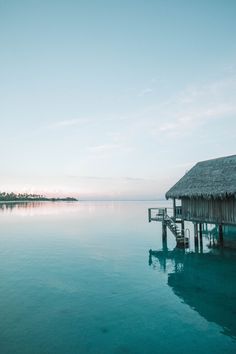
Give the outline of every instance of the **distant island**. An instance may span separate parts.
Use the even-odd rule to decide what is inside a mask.
[[[50,201],[54,202],[61,201],[78,201],[78,199],[72,197],[54,198],[49,198],[42,195],[34,194],[20,193],[16,194],[12,192],[11,193],[1,192],[0,193],[0,202],[14,202],[37,201]]]

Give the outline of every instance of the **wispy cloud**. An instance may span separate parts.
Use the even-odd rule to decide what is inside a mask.
[[[209,123],[211,121],[222,119],[222,121],[236,114],[236,99],[235,95],[236,89],[236,76],[202,85],[190,87],[177,94],[177,95],[166,102],[151,108],[149,112],[149,119],[146,119],[146,124],[150,124],[151,128],[152,134],[162,134],[179,136],[189,134],[194,130]]]
[[[71,119],[63,120],[55,122],[50,125],[50,129],[51,128],[70,127],[79,125],[90,122],[92,120],[89,118],[78,118],[74,119]]]
[[[114,137],[113,143],[131,144],[134,148],[138,150],[142,149],[141,141],[144,147],[151,141],[165,145],[166,139],[172,137],[175,139],[190,137],[200,130],[203,134],[203,128],[209,129],[222,123],[227,130],[228,128],[226,121],[232,121],[232,117],[236,115],[236,73],[232,74],[225,74],[217,80],[207,82],[200,84],[195,84],[189,85],[184,89],[176,93],[167,99],[138,110],[124,114],[126,118],[113,133]],[[112,137],[112,131],[109,136]]]
[[[134,147],[129,146],[119,143],[107,143],[109,144],[104,144],[91,146],[87,148],[88,153],[88,158],[93,159],[102,159],[115,158],[113,157],[118,155],[117,154],[125,154],[133,151]]]
[[[108,159],[114,156],[115,153],[121,149],[121,145],[117,143],[109,143],[105,144],[97,145],[87,147],[87,158],[91,160],[103,160]]]
[[[101,144],[103,145],[98,145],[92,146],[88,148],[89,151],[97,153],[111,151],[111,150],[120,149],[122,146],[119,144]]]
[[[153,91],[153,89],[152,89],[148,87],[148,88],[143,89],[138,95],[138,97],[142,97],[146,95],[151,94]]]

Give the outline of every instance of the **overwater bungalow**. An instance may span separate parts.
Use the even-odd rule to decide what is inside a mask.
[[[212,224],[216,225],[220,241],[223,242],[223,234],[224,226],[236,226],[236,155],[225,157],[199,162],[189,171],[172,187],[166,192],[166,199],[173,199],[173,210],[171,218],[166,210],[158,208],[157,213],[153,212],[153,208],[149,209],[149,221],[155,220],[163,222],[163,228],[165,232],[166,226],[176,235],[177,245],[187,241],[184,234],[184,221],[190,221],[194,223],[195,235],[202,234],[202,224]],[[181,222],[181,231],[178,229],[177,222]]]

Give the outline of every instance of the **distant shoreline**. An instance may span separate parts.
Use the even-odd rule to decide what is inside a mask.
[[[35,199],[15,200],[0,200],[1,205],[2,204],[9,203],[22,203],[39,202],[78,202],[79,200],[75,198],[61,199],[57,199],[53,198],[54,199]]]
[[[168,202],[168,201],[164,199],[155,200],[149,199],[151,200],[138,200],[132,199],[128,200],[124,200],[116,199],[118,200],[102,199],[78,199],[74,198],[74,199],[67,200],[69,199],[46,199],[48,200],[43,199],[39,200],[40,199],[36,199],[28,200],[30,199],[22,200],[0,200],[0,204],[13,203],[21,203],[40,202],[105,202],[118,203],[120,202],[125,203],[129,203],[136,202],[143,203],[147,202],[152,203],[164,202]]]
[[[0,192],[0,202],[8,202],[12,203],[17,202],[37,202],[48,201],[52,202],[61,201],[77,201],[79,200],[73,197],[56,197],[50,198],[43,195],[37,194],[20,193],[8,192]]]

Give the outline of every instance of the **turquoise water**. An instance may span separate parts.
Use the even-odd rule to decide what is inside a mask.
[[[169,233],[167,246],[162,244],[161,224],[153,222],[149,224],[147,220],[147,208],[157,206],[161,203],[146,202],[104,203],[81,202],[77,203],[44,203],[0,206],[0,354],[37,353],[109,353],[232,353],[236,352],[236,254],[234,250],[207,248],[208,240],[204,241],[203,252],[195,253],[192,239],[190,251],[176,250],[173,236]],[[149,248],[157,251],[149,258]]]

